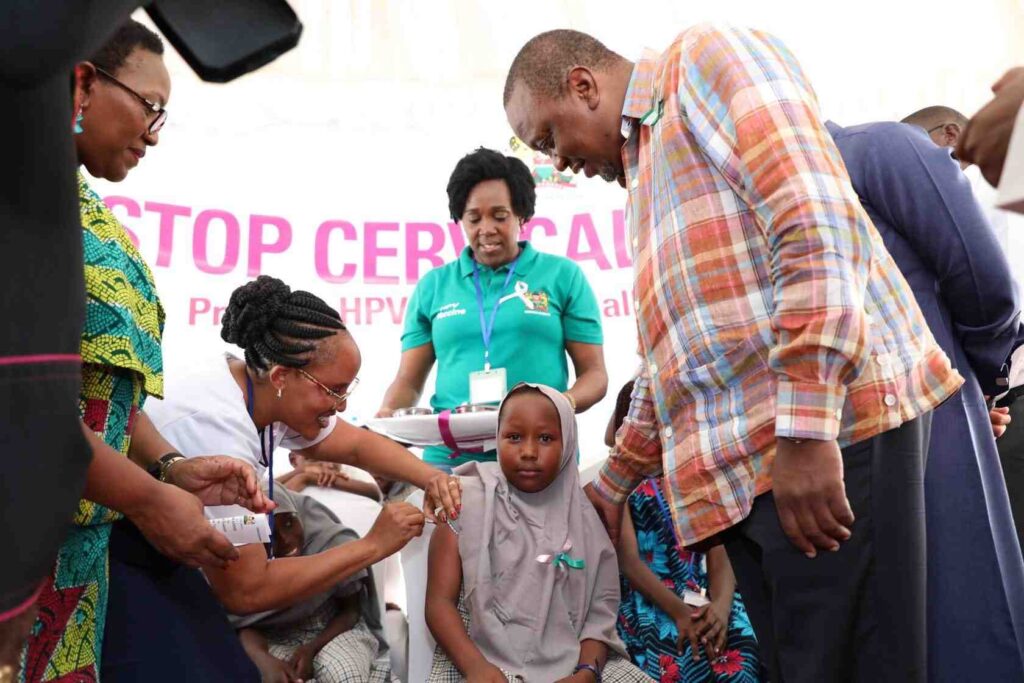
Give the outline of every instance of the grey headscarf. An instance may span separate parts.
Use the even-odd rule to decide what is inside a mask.
[[[559,474],[545,490],[530,494],[510,486],[497,462],[464,464],[455,470],[463,485],[463,511],[458,520],[465,600],[471,615],[470,635],[485,657],[501,669],[524,677],[528,683],[546,683],[570,675],[578,661],[580,640],[594,639],[625,656],[625,649],[615,630],[620,597],[617,558],[608,536],[597,515],[581,489],[576,461],[577,433],[574,411],[563,394],[545,385],[517,384],[504,401],[525,386],[536,388],[555,404],[561,421],[562,450]]]
[[[375,582],[369,568],[354,573],[327,591],[280,610],[263,612],[244,616],[228,615],[232,625],[237,629],[253,626],[265,627],[293,625],[310,616],[328,600],[361,592],[360,603],[361,615],[367,626],[386,650]],[[309,557],[359,538],[355,531],[343,525],[337,516],[323,504],[308,496],[289,490],[283,485],[274,486],[274,500],[277,504],[276,512],[296,514],[303,526],[304,540],[301,556]]]

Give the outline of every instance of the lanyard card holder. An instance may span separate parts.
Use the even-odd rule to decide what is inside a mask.
[[[494,403],[500,403],[507,391],[507,377],[505,368],[492,368],[479,371],[471,372],[469,376],[470,404],[475,405]]]

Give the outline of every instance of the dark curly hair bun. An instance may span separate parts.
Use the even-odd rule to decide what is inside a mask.
[[[309,353],[315,349],[315,341],[332,335],[345,327],[338,313],[315,294],[299,290],[294,291],[282,280],[261,274],[257,279],[235,289],[222,319],[221,338],[244,349],[246,362],[252,369],[265,370],[275,364],[290,367],[302,367],[309,362]]]

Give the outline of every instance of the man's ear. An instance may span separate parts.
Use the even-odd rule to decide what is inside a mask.
[[[585,102],[590,110],[596,110],[600,101],[599,87],[595,75],[588,67],[576,66],[569,71],[567,78],[567,86],[570,95]]]
[[[946,146],[955,148],[963,131],[959,123],[947,123],[943,128],[943,136]]]

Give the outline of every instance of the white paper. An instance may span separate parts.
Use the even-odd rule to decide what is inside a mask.
[[[705,596],[699,593],[686,589],[684,589],[683,597],[685,604],[698,608],[710,604],[710,600]]]
[[[268,519],[266,514],[250,514],[209,520],[211,525],[223,534],[236,546],[258,543],[269,543],[271,539]]]

